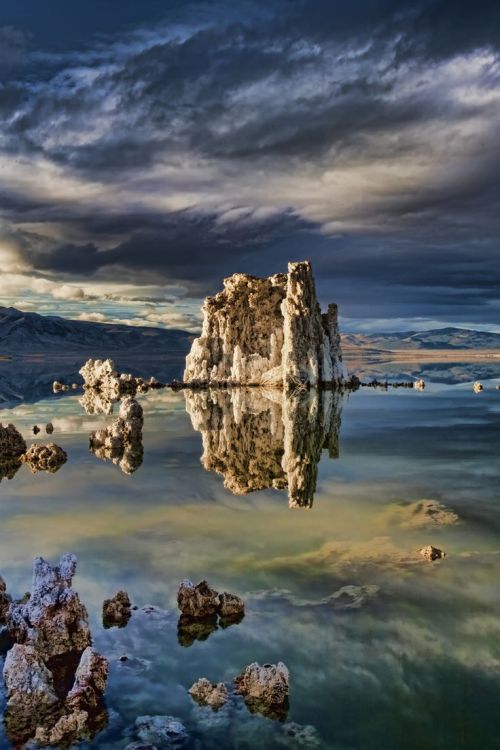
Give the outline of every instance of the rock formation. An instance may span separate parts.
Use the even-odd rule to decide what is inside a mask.
[[[214,590],[208,585],[207,581],[201,581],[197,586],[187,579],[184,579],[179,586],[177,597],[178,606],[182,614],[194,618],[204,618],[217,613],[219,607],[218,598],[218,592]]]
[[[195,701],[200,705],[207,705],[216,711],[220,708],[227,702],[229,695],[226,685],[223,683],[211,683],[207,678],[200,678],[191,687],[188,692]]]
[[[26,451],[26,443],[22,436],[13,424],[9,424],[5,428],[0,422],[0,460],[2,463],[17,459]]]
[[[111,414],[114,404],[124,396],[133,396],[137,393],[145,393],[149,390],[166,387],[153,376],[148,380],[125,373],[119,374],[112,359],[100,360],[89,359],[79,371],[84,380],[84,388],[85,392],[80,401],[87,414],[96,414],[100,413]]]
[[[141,716],[136,719],[135,726],[135,732],[142,745],[135,745],[136,748],[141,747],[155,747],[159,750],[176,750],[185,747],[190,739],[187,731],[181,721],[171,716]]]
[[[50,443],[45,445],[32,444],[25,454],[21,457],[21,461],[29,466],[32,472],[35,473],[42,471],[50,473],[56,473],[67,460],[67,454],[62,448],[54,443]]]
[[[103,624],[104,628],[119,627],[125,627],[131,617],[131,604],[130,599],[127,593],[123,591],[119,591],[113,598],[105,600],[103,604]]]
[[[214,471],[224,476],[224,486],[236,495],[243,495],[253,491],[269,488],[280,490],[288,489],[290,507],[311,507],[317,482],[317,467],[322,451],[326,449],[332,459],[338,457],[340,421],[342,398],[340,392],[328,390],[295,391],[291,393],[269,389],[240,388],[231,390],[211,389],[200,391],[185,390],[186,407],[194,429],[201,431],[203,444],[202,464],[207,471]]]
[[[220,615],[221,620],[227,622],[240,620],[244,617],[245,611],[245,606],[243,600],[234,594],[224,592],[219,595],[219,607],[218,611]]]
[[[247,706],[252,713],[260,713],[271,718],[285,719],[288,710],[289,670],[281,661],[277,665],[267,664],[262,666],[255,662],[246,667],[242,674],[235,678],[236,692],[243,696]]]
[[[183,382],[195,385],[255,385],[291,388],[329,383],[341,386],[347,380],[347,372],[342,360],[336,305],[330,305],[327,313],[322,314],[317,300],[310,262],[289,263],[288,274],[279,274],[262,279],[245,274],[236,274],[224,280],[224,290],[213,297],[208,297],[203,304],[203,327],[201,336],[194,341],[186,362]]]
[[[185,647],[189,647],[197,640],[206,640],[219,626],[223,628],[238,624],[243,618],[245,614],[245,606],[243,600],[235,594],[224,592],[220,594],[209,586],[205,579],[195,586],[189,579],[184,579],[180,584],[177,596],[178,607],[182,613],[178,622],[178,642]]]
[[[445,552],[431,545],[427,545],[419,550],[420,555],[426,559],[426,560],[433,561],[444,558],[447,554]]]
[[[32,645],[42,653],[46,659],[70,652],[81,652],[91,644],[91,636],[88,624],[87,612],[78,595],[71,587],[76,568],[76,556],[68,554],[62,557],[58,566],[53,567],[42,558],[34,559],[32,590],[29,600],[25,603],[12,604],[8,614],[8,627],[11,634],[18,643]]]
[[[15,643],[6,656],[3,672],[7,695],[5,722],[8,736],[16,748],[33,739],[37,745],[68,747],[80,739],[89,738],[106,725],[107,715],[102,702],[108,671],[107,660],[90,647],[91,639],[86,610],[71,585],[76,566],[76,558],[72,555],[63,555],[58,566],[52,567],[40,557],[35,560],[32,591],[27,601],[11,603],[7,615],[7,628]]]
[[[139,403],[131,397],[127,397],[121,402],[119,416],[112,424],[105,428],[92,432],[89,437],[90,449],[96,457],[106,461],[110,460],[117,465],[125,474],[131,474],[138,469],[142,463],[143,455],[142,432],[143,422],[143,410]]]

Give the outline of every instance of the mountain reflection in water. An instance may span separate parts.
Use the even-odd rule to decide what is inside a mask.
[[[317,481],[317,467],[323,450],[327,450],[330,458],[337,458],[339,454],[339,437],[342,396],[339,392],[312,390],[288,394],[279,390],[249,389],[240,388],[229,390],[184,391],[186,406],[194,429],[202,434],[203,447],[202,464],[207,471],[213,471],[224,476],[224,486],[235,495],[244,495],[254,491],[270,488],[288,490],[289,508],[312,507]]]

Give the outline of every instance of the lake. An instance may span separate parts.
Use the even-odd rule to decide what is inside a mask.
[[[311,393],[290,398],[255,390],[203,393],[152,391],[138,398],[144,410],[143,457],[129,474],[89,451],[89,433],[113,421],[117,414],[87,414],[80,403],[82,391],[53,395],[49,386],[58,369],[33,362],[17,370],[7,361],[0,370],[3,381],[1,422],[14,422],[29,444],[54,441],[68,453],[68,461],[55,474],[32,474],[26,465],[0,483],[0,573],[15,598],[30,590],[32,557],[40,555],[54,564],[68,550],[79,557],[74,586],[88,609],[95,647],[110,660],[105,727],[80,747],[119,749],[137,740],[135,722],[141,715],[178,717],[189,734],[188,748],[322,748],[334,750],[446,750],[500,748],[500,395],[500,364],[422,365],[411,377],[425,373],[426,389],[363,389],[344,395]],[[289,709],[280,721],[248,711],[242,699],[234,697],[218,712],[197,705],[186,691],[200,677],[230,683],[246,664],[285,662],[290,672]],[[213,622],[195,631],[179,629],[176,592],[182,579],[207,580],[216,590],[236,593],[246,601],[245,619],[227,628]],[[102,601],[124,588],[137,608],[126,628],[103,628]],[[173,376],[170,364],[126,363],[131,371]],[[430,544],[446,552],[446,558],[429,563],[417,551]],[[32,426],[54,424],[54,435],[33,437]],[[384,366],[383,376],[400,378],[401,366]],[[473,393],[472,381],[484,376],[484,392]],[[13,746],[2,725],[0,749]],[[74,362],[63,371],[68,378],[77,376]]]

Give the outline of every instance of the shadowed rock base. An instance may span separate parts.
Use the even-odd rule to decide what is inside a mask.
[[[297,391],[290,393],[283,391],[244,388],[233,390],[185,391],[186,406],[194,429],[202,433],[203,451],[201,462],[206,470],[216,472],[224,476],[224,486],[236,495],[244,495],[253,491],[271,488],[288,491],[290,507],[311,507],[317,483],[317,466],[323,450],[327,450],[330,458],[337,458],[339,454],[339,438],[342,395],[338,391],[324,390]]]

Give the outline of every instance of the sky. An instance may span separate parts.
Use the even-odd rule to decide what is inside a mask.
[[[414,330],[452,325],[500,331],[500,5],[497,1],[397,0],[140,0],[19,0],[0,4],[0,303],[48,314],[198,330],[202,297],[220,290],[223,278],[237,271],[263,275],[285,270],[288,260],[312,260],[320,302],[338,301],[344,331]]]

